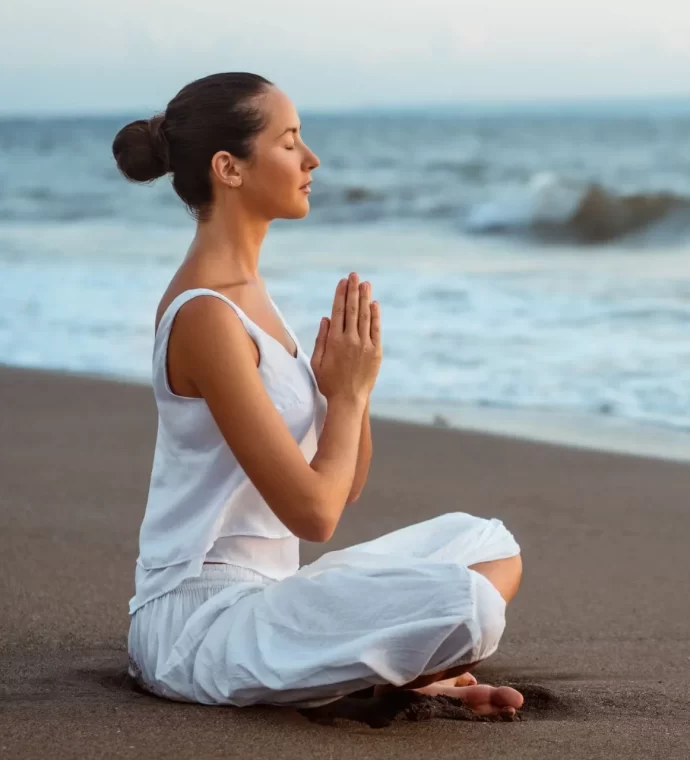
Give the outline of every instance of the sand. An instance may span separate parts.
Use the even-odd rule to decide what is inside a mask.
[[[219,708],[170,703],[132,690],[126,671],[127,602],[131,594],[137,538],[151,466],[156,420],[152,395],[146,387],[4,368],[0,370],[0,753],[3,758],[343,758],[616,758],[690,758],[690,549],[690,466],[683,463],[573,449],[484,434],[374,420],[374,458],[369,481],[360,502],[348,507],[331,543],[302,545],[303,563],[321,554],[448,511],[460,510],[503,519],[523,546],[524,584],[508,612],[508,627],[499,652],[475,672],[480,682],[518,684],[528,695],[521,722],[473,723],[447,705],[426,706],[416,722],[401,715],[385,728],[339,717],[328,724],[315,723],[298,710],[271,707]]]

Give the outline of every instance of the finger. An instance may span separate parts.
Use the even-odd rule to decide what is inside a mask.
[[[370,335],[370,321],[371,317],[370,304],[370,293],[371,291],[369,282],[360,283],[359,294],[359,334],[362,341],[369,339]]]
[[[371,319],[370,332],[372,343],[379,349],[381,345],[381,315],[379,302],[375,301],[371,303]]]
[[[328,318],[323,318],[320,324],[318,333],[316,338],[314,351],[312,357],[312,365],[318,367],[320,366],[325,351],[330,322]]]
[[[345,301],[347,289],[347,279],[341,279],[337,285],[332,308],[332,312],[330,324],[330,329],[337,333],[343,333],[345,325]]]
[[[358,335],[359,297],[359,278],[357,274],[353,272],[348,279],[346,303],[345,324],[345,333],[352,335]]]

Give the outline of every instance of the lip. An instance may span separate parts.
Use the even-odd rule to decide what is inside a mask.
[[[306,183],[300,187],[300,190],[307,192],[311,192],[311,181],[312,183],[311,179],[310,181]]]

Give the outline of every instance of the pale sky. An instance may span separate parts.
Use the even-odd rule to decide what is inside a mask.
[[[574,99],[690,95],[690,3],[683,0],[411,0],[173,0],[0,0],[0,114],[137,112],[159,110],[190,80],[219,71],[253,71],[279,84],[301,110],[339,110],[353,107],[402,106],[439,102]]]

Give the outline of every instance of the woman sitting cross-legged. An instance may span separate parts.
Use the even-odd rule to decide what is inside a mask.
[[[289,98],[269,81],[252,74],[217,74],[188,84],[168,105],[164,114],[124,126],[112,143],[119,169],[131,180],[145,182],[170,173],[174,189],[197,219],[196,235],[162,298],[157,316],[153,355],[153,388],[158,410],[158,430],[148,499],[141,527],[129,632],[130,671],[144,689],[172,700],[239,706],[262,704],[316,707],[368,688],[375,693],[401,688],[456,697],[480,715],[514,716],[523,698],[514,688],[479,686],[468,671],[496,651],[504,629],[506,605],[516,593],[522,572],[519,546],[501,521],[452,511],[324,556],[300,568],[299,541],[326,542],[332,537],[346,505],[356,501],[364,486],[372,456],[368,401],[382,361],[381,308],[371,297],[371,285],[353,273],[336,285],[330,316],[322,320],[312,355],[307,356],[259,276],[260,249],[272,219],[301,219],[308,214],[311,175],[320,162],[303,140],[296,110]]]

